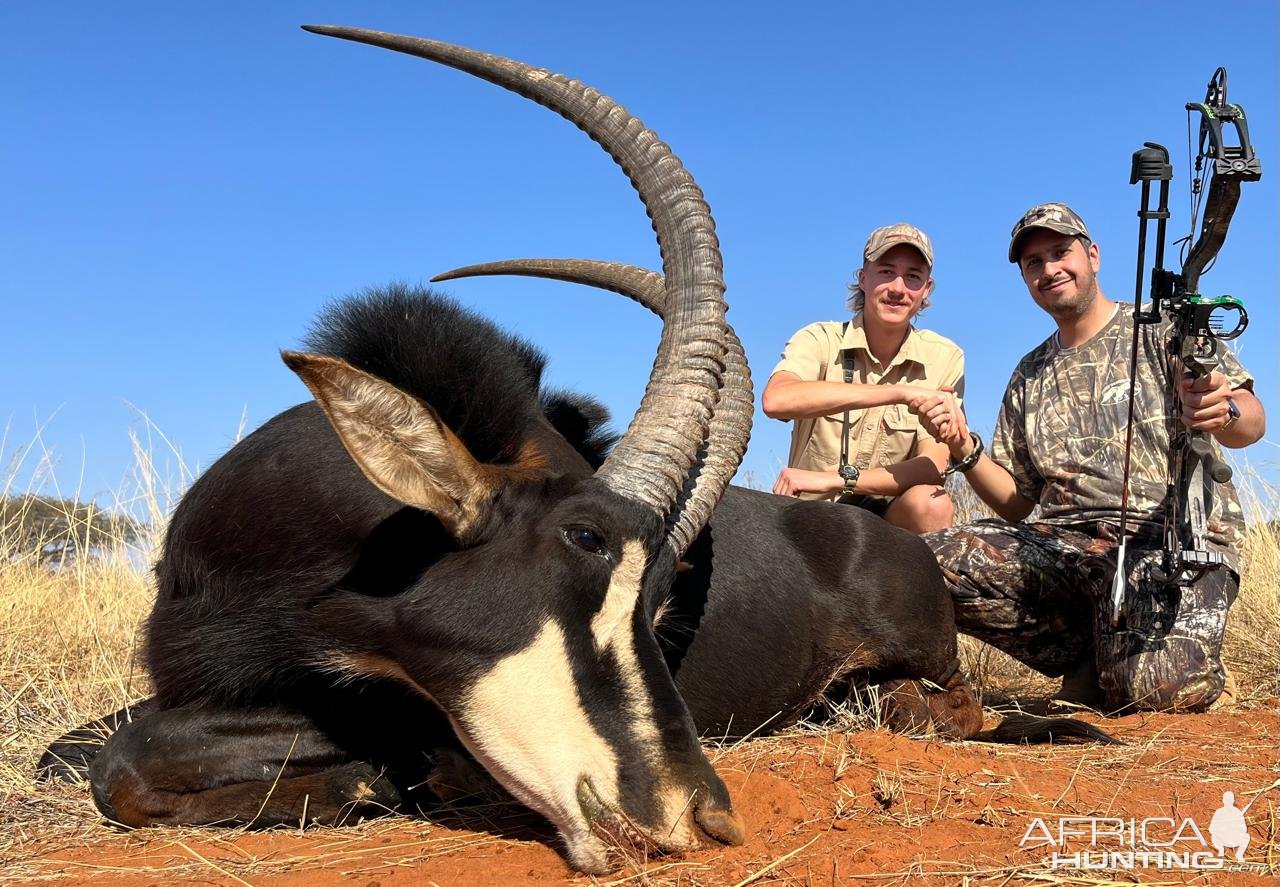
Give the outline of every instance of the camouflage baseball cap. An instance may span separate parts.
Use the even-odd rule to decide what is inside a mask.
[[[888,251],[897,245],[904,244],[914,247],[924,256],[929,265],[933,266],[933,249],[930,239],[923,231],[907,223],[897,223],[878,228],[871,233],[866,242],[864,249],[864,261],[869,262],[877,260]]]
[[[1018,263],[1018,243],[1022,235],[1032,228],[1043,228],[1069,235],[1078,235],[1092,240],[1082,218],[1064,203],[1045,203],[1030,208],[1012,228],[1008,255],[1009,261],[1014,264]]]

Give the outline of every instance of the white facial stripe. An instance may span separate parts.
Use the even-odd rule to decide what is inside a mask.
[[[577,797],[577,782],[582,775],[589,775],[600,797],[612,803],[618,798],[617,759],[607,741],[592,727],[576,687],[563,632],[554,620],[547,620],[530,647],[505,658],[476,683],[457,722],[461,738],[478,761],[522,802],[545,815],[565,833],[583,820]]]
[[[609,806],[619,803],[618,761],[609,743],[591,726],[575,684],[562,631],[553,620],[547,621],[531,646],[503,660],[475,685],[462,718],[446,711],[456,734],[476,760],[519,801],[545,815],[560,831],[577,866],[588,869],[603,865],[608,853],[604,845],[585,823],[577,797],[578,778],[588,775],[598,796]],[[657,753],[659,739],[652,702],[643,683],[635,650],[632,618],[627,617],[609,643],[626,690],[633,740]],[[664,826],[648,836],[670,850],[690,849],[700,846],[699,831],[693,819],[690,791],[660,778],[654,788],[660,795]],[[331,656],[323,665],[338,674],[398,679],[432,700],[431,695],[392,660],[374,654],[342,653]],[[637,555],[643,565],[643,551],[636,542],[634,551],[624,547],[624,564]]]
[[[630,723],[628,732],[635,747],[652,749],[652,756],[661,756],[661,742],[656,713],[637,655],[634,612],[640,595],[646,564],[644,549],[638,539],[625,542],[620,562],[614,571],[604,604],[592,621],[592,633],[598,652],[610,651],[617,665],[619,680],[623,686]],[[666,833],[654,836],[670,847],[692,847],[698,845],[697,830],[689,813],[692,807],[690,792],[673,785],[659,774],[655,790],[659,793]]]
[[[577,795],[578,779],[588,775],[597,796],[610,807],[619,804],[618,760],[610,744],[592,727],[574,680],[563,632],[554,620],[546,622],[531,646],[501,661],[475,685],[462,718],[452,719],[457,733],[473,756],[518,800],[548,817],[559,829],[577,866],[604,859],[608,851],[585,823]],[[625,610],[607,641],[625,690],[634,760],[644,763],[663,756],[652,699],[643,681],[636,651],[632,610]],[[690,791],[660,777],[652,789],[659,794],[663,818],[659,830],[647,836],[670,850],[687,850],[700,846],[700,832],[693,818]],[[621,600],[629,596],[634,609],[646,558],[639,542],[625,543],[622,561],[615,570],[603,613],[618,587]]]
[[[577,798],[578,777],[589,774],[598,794],[609,803],[617,803],[617,760],[608,744],[590,725],[573,681],[563,635],[555,621],[548,622],[530,647],[501,661],[474,689],[465,714],[460,718],[442,708],[461,742],[488,773],[521,802],[546,816],[561,832],[574,865],[583,870],[602,872],[607,870],[608,849],[584,820]],[[372,654],[337,653],[322,664],[331,671],[348,676],[387,677],[403,681],[429,699],[433,697],[394,661]]]
[[[597,651],[603,651],[611,645],[614,632],[623,624],[629,622],[640,594],[646,563],[644,549],[638,540],[628,540],[623,544],[621,560],[613,571],[603,604],[591,621],[591,630]]]
[[[631,732],[635,740],[644,744],[658,742],[654,710],[636,654],[634,631],[634,613],[640,594],[646,563],[644,548],[638,540],[628,540],[623,544],[621,560],[614,570],[602,607],[592,619],[591,631],[598,653],[611,652],[619,670],[619,678],[625,689],[626,702],[631,718]]]

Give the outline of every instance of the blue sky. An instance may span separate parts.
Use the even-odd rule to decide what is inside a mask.
[[[1104,290],[1115,299],[1133,300],[1138,190],[1128,184],[1130,155],[1149,139],[1169,146],[1176,166],[1174,236],[1188,228],[1186,102],[1200,99],[1215,65],[1228,66],[1232,99],[1246,107],[1265,178],[1245,188],[1225,249],[1202,289],[1244,298],[1253,320],[1238,349],[1270,411],[1277,440],[1277,15],[1274,3],[1244,3],[1238,14],[1209,16],[1192,3],[685,4],[318,2],[186,4],[139,2],[0,5],[7,50],[0,56],[0,160],[6,173],[0,239],[3,362],[0,419],[9,423],[6,459],[43,424],[42,442],[59,453],[58,484],[94,495],[117,488],[133,463],[128,436],[142,410],[192,465],[208,465],[232,443],[243,418],[250,429],[307,395],[278,359],[327,300],[374,283],[421,280],[460,264],[517,256],[587,257],[658,267],[657,249],[641,205],[623,176],[594,144],[557,116],[487,84],[413,58],[302,33],[300,23],[350,24],[447,40],[568,73],[620,101],[669,142],[706,191],[722,241],[731,312],[761,389],[788,335],[812,320],[844,318],[845,289],[870,228],[903,219],[923,227],[936,243],[935,305],[921,321],[966,348],[970,423],[989,430],[1012,365],[1053,329],[1004,258],[1008,228],[1031,203],[1063,199],[1084,215],[1102,249]],[[551,354],[550,381],[602,397],[623,426],[639,400],[658,334],[657,321],[619,297],[549,282],[490,279],[450,284],[454,295],[529,338]],[[788,426],[759,415],[744,468],[767,484],[787,455]],[[1265,441],[1249,452],[1250,461],[1274,478],[1277,447]]]

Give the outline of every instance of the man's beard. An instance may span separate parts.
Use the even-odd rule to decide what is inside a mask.
[[[1068,302],[1061,302],[1049,308],[1049,313],[1057,320],[1069,321],[1078,319],[1087,313],[1096,299],[1098,292],[1096,274],[1090,274],[1087,280],[1076,278],[1078,294],[1076,298]]]

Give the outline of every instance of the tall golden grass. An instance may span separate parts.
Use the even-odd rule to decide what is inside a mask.
[[[108,508],[132,516],[143,531],[132,538],[94,534],[94,551],[53,566],[40,556],[45,544],[60,540],[33,538],[11,530],[28,517],[20,507],[3,512],[8,526],[0,526],[0,611],[4,628],[0,636],[0,797],[30,788],[35,763],[45,744],[69,728],[108,713],[149,694],[149,683],[136,655],[143,625],[154,596],[149,567],[162,539],[168,516],[191,477],[177,451],[159,436],[171,472],[156,462],[156,432],[148,423],[143,436],[133,435],[134,467],[125,482],[108,496]],[[39,493],[74,503],[82,493],[58,489],[53,469],[57,455],[40,447],[38,434],[35,443],[13,448],[0,481],[0,495],[18,505]],[[88,538],[93,510],[70,509],[62,516],[65,533]]]

